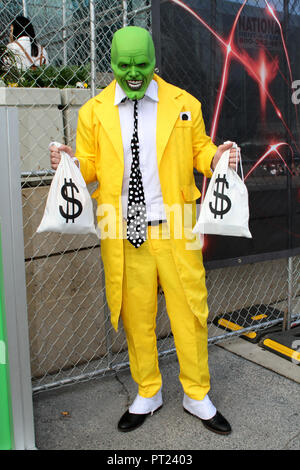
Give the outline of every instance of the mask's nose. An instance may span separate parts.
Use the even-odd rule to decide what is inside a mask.
[[[129,72],[129,76],[131,79],[135,79],[138,75],[138,72],[135,66],[133,64],[130,68]]]

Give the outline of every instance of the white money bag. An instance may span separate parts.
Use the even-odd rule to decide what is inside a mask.
[[[241,159],[240,163],[242,178],[228,165],[229,159],[230,149],[224,152],[221,157],[215,168],[211,179],[203,202],[200,209],[200,214],[197,223],[193,229],[193,233],[233,236],[252,238],[249,228],[249,210],[248,191],[244,181]]]
[[[99,236],[99,232],[95,227],[93,205],[91,197],[81,173],[75,162],[67,153],[60,151],[61,155],[61,160],[58,166],[49,189],[46,205],[41,223],[37,229],[37,233],[46,232],[57,232],[67,234],[86,234],[91,233]],[[54,145],[60,147],[61,144],[54,142],[48,146]]]

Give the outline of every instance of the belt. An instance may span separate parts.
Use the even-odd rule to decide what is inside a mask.
[[[148,221],[148,226],[154,226],[159,225],[168,221],[166,220],[159,219],[159,220]]]

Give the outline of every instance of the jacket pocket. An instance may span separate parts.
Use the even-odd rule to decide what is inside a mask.
[[[191,121],[183,121],[179,119],[178,119],[175,124],[175,129],[177,128],[184,129],[182,128],[190,129],[194,126],[193,125]]]
[[[187,202],[193,201],[198,199],[201,195],[201,193],[195,184],[190,184],[192,185],[185,185],[181,187],[181,191],[183,196],[183,199]]]

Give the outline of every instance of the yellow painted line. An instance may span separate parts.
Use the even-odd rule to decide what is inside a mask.
[[[235,331],[243,329],[244,328],[228,320],[224,319],[219,319],[218,322],[221,325],[225,327]],[[244,335],[252,339],[256,337],[256,333],[255,332],[251,332],[249,333],[245,333]]]
[[[254,320],[259,320],[263,318],[265,318],[268,316],[265,314],[258,314],[260,315],[252,316],[251,319]]]
[[[282,354],[292,358],[296,361],[300,361],[300,353],[275,341],[270,339],[264,339],[263,344],[269,347]]]

